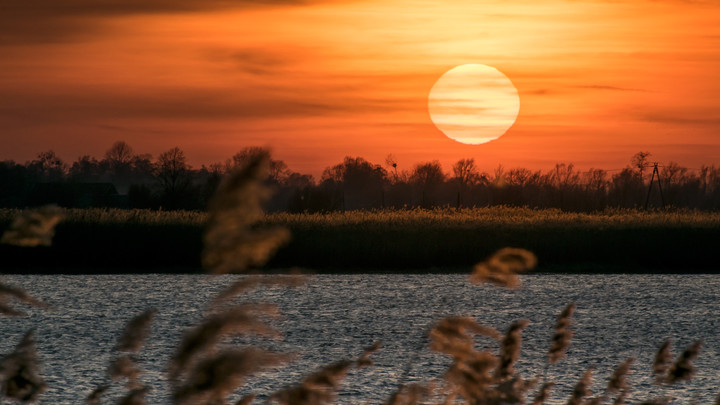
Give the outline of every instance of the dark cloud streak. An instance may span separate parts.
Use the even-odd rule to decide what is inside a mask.
[[[103,1],[95,0],[2,0],[0,7],[0,46],[9,45],[66,42],[74,42],[103,31],[102,19],[132,15],[172,13],[185,13],[234,9],[269,7],[287,5],[304,5],[315,1],[307,0],[107,0]]]

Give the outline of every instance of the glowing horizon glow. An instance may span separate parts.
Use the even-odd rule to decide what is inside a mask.
[[[518,115],[520,102],[517,90],[508,77],[493,67],[479,64],[464,64],[451,69],[439,78],[430,91],[428,98],[428,111],[435,126],[449,138],[465,144],[483,144],[501,137],[514,123]]]

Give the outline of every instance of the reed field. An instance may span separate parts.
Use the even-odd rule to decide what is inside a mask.
[[[320,216],[263,216],[259,208],[263,161],[258,161],[223,183],[206,216],[188,213],[94,212],[64,212],[52,206],[17,214],[3,233],[1,243],[33,250],[54,247],[71,231],[84,232],[107,243],[107,236],[116,233],[154,246],[154,236],[171,241],[184,229],[201,239],[200,261],[205,271],[217,274],[242,273],[265,264],[289,238],[288,228],[295,232],[295,241],[311,235],[324,251],[346,245],[352,238],[329,241],[354,231],[365,254],[398,236],[420,242],[416,250],[429,249],[432,243],[469,243],[465,239],[505,242],[508,238],[541,236],[556,244],[610,230],[613,235],[630,230],[655,233],[671,230],[712,230],[717,216],[693,213],[609,213],[593,216],[566,215],[555,211],[540,212],[507,208],[458,212],[434,211],[355,213]],[[262,399],[251,393],[238,398],[236,391],[253,375],[293,361],[294,355],[256,346],[239,346],[230,338],[244,335],[278,339],[282,333],[272,322],[280,315],[275,304],[247,301],[247,291],[264,288],[289,288],[305,283],[305,276],[240,276],[208,303],[200,320],[186,329],[167,362],[166,373],[173,404],[334,404],[347,374],[353,370],[374,366],[373,354],[382,349],[381,341],[321,367],[297,381],[290,381]],[[558,314],[544,359],[544,372],[522,377],[515,367],[522,354],[523,332],[529,321],[520,319],[510,324],[504,334],[467,316],[448,316],[437,320],[427,332],[424,346],[407,350],[410,360],[415,350],[431,350],[451,359],[446,371],[432,380],[409,383],[403,376],[385,404],[455,403],[496,405],[557,403],[552,391],[562,372],[548,373],[548,368],[562,366],[574,335],[575,302],[558,305]],[[145,404],[149,389],[142,377],[144,368],[137,355],[151,336],[151,325],[156,313],[164,308],[148,308],[129,321],[119,335],[105,373],[107,381],[86,394],[85,403]],[[30,325],[13,350],[0,358],[0,400],[26,404],[39,402],[47,388],[38,351],[33,330],[44,325]],[[640,404],[670,404],[676,387],[686,390],[696,373],[694,362],[703,348],[703,340],[696,340],[676,356],[669,340],[661,339],[651,370],[656,385],[663,387],[662,395],[650,395]],[[592,404],[623,404],[633,388],[627,377],[633,372],[635,357],[627,357],[610,376],[594,376],[592,365],[585,370],[564,402],[571,405]],[[472,267],[469,282],[478,285],[493,284],[500,288],[515,288],[521,283],[518,274],[535,268],[538,256],[525,249],[508,247],[498,250]],[[43,311],[64,310],[52,308],[32,293],[0,282],[0,316],[23,317],[17,303]],[[595,378],[605,389],[591,391]],[[375,243],[381,231],[392,233]],[[348,255],[353,246],[341,248]],[[126,253],[122,247],[115,257]],[[84,249],[99,247],[97,243]]]
[[[259,218],[260,225],[285,226],[292,236],[271,261],[270,266],[281,268],[300,266],[323,272],[344,271],[460,271],[503,247],[514,246],[526,248],[540,255],[539,271],[604,272],[714,272],[720,270],[714,252],[720,236],[720,213],[684,210],[645,211],[639,210],[614,210],[589,214],[563,212],[556,209],[537,209],[506,207],[461,209],[355,211],[314,214],[271,213]],[[141,272],[148,271],[197,271],[200,267],[203,231],[209,216],[205,212],[105,209],[63,209],[64,219],[58,224],[53,246],[34,249],[0,245],[0,251],[8,268],[46,270],[59,269]],[[5,229],[20,211],[3,208],[0,212],[0,229]]]

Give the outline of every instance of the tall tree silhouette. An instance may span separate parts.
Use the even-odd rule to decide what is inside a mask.
[[[438,160],[435,161],[420,163],[416,165],[411,174],[410,181],[420,190],[422,205],[428,207],[434,205],[438,196],[437,194],[441,185],[444,183],[446,177]]]
[[[176,208],[187,204],[188,194],[191,184],[191,176],[190,167],[187,162],[184,152],[177,147],[175,147],[165,152],[161,153],[158,157],[156,165],[156,173],[161,189],[161,200],[164,206],[172,208]]]
[[[631,162],[632,166],[638,170],[640,177],[640,179],[644,181],[644,169],[649,165],[648,159],[652,154],[646,151],[642,151],[637,153],[632,157]]]

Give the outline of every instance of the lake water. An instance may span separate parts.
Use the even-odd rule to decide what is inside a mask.
[[[304,287],[267,289],[245,296],[245,300],[277,303],[284,315],[277,323],[284,336],[282,340],[255,340],[251,342],[282,352],[298,353],[295,362],[250,379],[240,393],[256,392],[262,396],[292,383],[321,365],[359,355],[365,347],[380,339],[385,346],[373,356],[376,365],[349,374],[338,399],[341,403],[380,403],[391,394],[406,367],[411,366],[407,381],[422,381],[440,377],[449,363],[446,357],[429,351],[423,337],[433,322],[447,315],[468,315],[503,332],[513,320],[528,319],[530,323],[523,335],[522,358],[517,367],[525,378],[541,374],[555,319],[566,303],[577,303],[573,329],[575,334],[566,360],[550,368],[549,377],[559,383],[549,404],[564,404],[572,387],[587,367],[595,367],[593,392],[601,391],[613,369],[629,356],[637,357],[630,380],[632,387],[631,402],[666,393],[678,399],[672,403],[713,403],[720,386],[720,324],[718,320],[720,275],[526,275],[517,291],[470,285],[464,275],[370,275],[316,275]],[[104,372],[114,355],[113,346],[126,321],[148,308],[158,308],[151,336],[139,357],[145,372],[143,380],[150,388],[148,404],[170,403],[163,370],[183,331],[201,319],[206,303],[235,277],[213,277],[197,275],[104,275],[98,276],[14,275],[2,277],[4,283],[21,287],[53,306],[54,310],[29,309],[27,318],[2,318],[0,349],[4,354],[11,350],[27,329],[34,328],[44,376],[50,388],[42,396],[42,403],[79,404],[96,385],[109,382]],[[696,339],[706,340],[697,362],[697,378],[674,389],[659,389],[651,384],[652,361],[658,347],[667,338],[672,338],[675,355]],[[107,403],[113,403],[123,391],[117,382],[107,394]],[[250,343],[237,339],[234,344]]]

